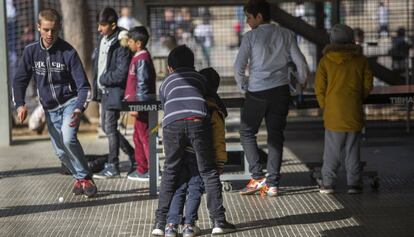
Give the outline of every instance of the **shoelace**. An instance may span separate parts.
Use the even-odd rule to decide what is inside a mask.
[[[262,187],[259,191],[261,197],[264,197],[267,193],[268,189],[269,191],[269,187],[270,186],[266,185]]]
[[[93,186],[91,181],[89,180],[84,179],[79,181],[81,182],[81,183],[84,188],[87,188]]]
[[[252,187],[256,186],[258,182],[254,179],[251,179],[247,186],[248,187]]]
[[[82,187],[82,183],[81,180],[76,180],[75,184],[74,185],[75,188],[81,188]]]

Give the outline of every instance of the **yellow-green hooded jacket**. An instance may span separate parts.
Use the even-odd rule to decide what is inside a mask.
[[[324,55],[320,61],[317,69],[315,83],[315,91],[316,97],[320,106],[323,110],[324,125],[326,129],[339,132],[356,132],[361,131],[364,123],[363,114],[363,102],[373,88],[373,76],[366,57],[362,55],[362,48],[354,44],[330,44],[324,48]]]

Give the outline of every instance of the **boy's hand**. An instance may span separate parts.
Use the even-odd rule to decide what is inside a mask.
[[[78,109],[74,109],[76,110],[72,113],[71,118],[72,120],[70,124],[69,125],[70,127],[74,127],[77,126],[80,121],[80,119],[82,112]]]
[[[138,111],[132,111],[128,113],[131,115],[130,116],[137,118],[138,118]]]
[[[26,119],[28,111],[26,105],[24,105],[17,108],[17,114],[18,120],[20,123],[24,123],[22,122]]]
[[[218,169],[217,167],[217,170],[220,176],[221,175],[224,173],[224,168],[223,167],[219,167]]]

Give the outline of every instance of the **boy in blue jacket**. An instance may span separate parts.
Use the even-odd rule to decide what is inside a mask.
[[[56,154],[61,161],[71,172],[76,180],[73,189],[73,194],[78,195],[83,194],[88,197],[92,197],[97,193],[97,189],[92,179],[92,175],[85,160],[83,149],[77,137],[78,128],[81,115],[87,107],[90,88],[85,72],[79,57],[75,49],[65,41],[58,37],[61,27],[61,16],[55,9],[45,9],[40,12],[37,26],[40,33],[40,40],[26,46],[23,53],[23,57],[13,81],[13,101],[17,111],[18,121],[23,122],[27,116],[27,108],[24,101],[25,93],[32,76],[34,77],[38,89],[40,101],[45,111],[46,121],[53,146]]]

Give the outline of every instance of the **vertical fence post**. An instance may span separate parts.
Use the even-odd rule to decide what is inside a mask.
[[[6,5],[6,1],[2,1],[0,5],[0,48],[5,50],[0,50],[0,113],[0,146],[9,146],[11,143],[11,122],[10,103],[9,80],[8,59],[7,36],[7,28]]]
[[[33,14],[34,20],[35,25],[37,25],[38,16],[40,9],[39,11],[40,7],[39,4],[39,0],[33,0],[33,12],[34,10]],[[39,40],[39,34],[37,34],[37,30],[35,30],[35,39],[36,41]],[[34,28],[37,29],[37,27]]]

